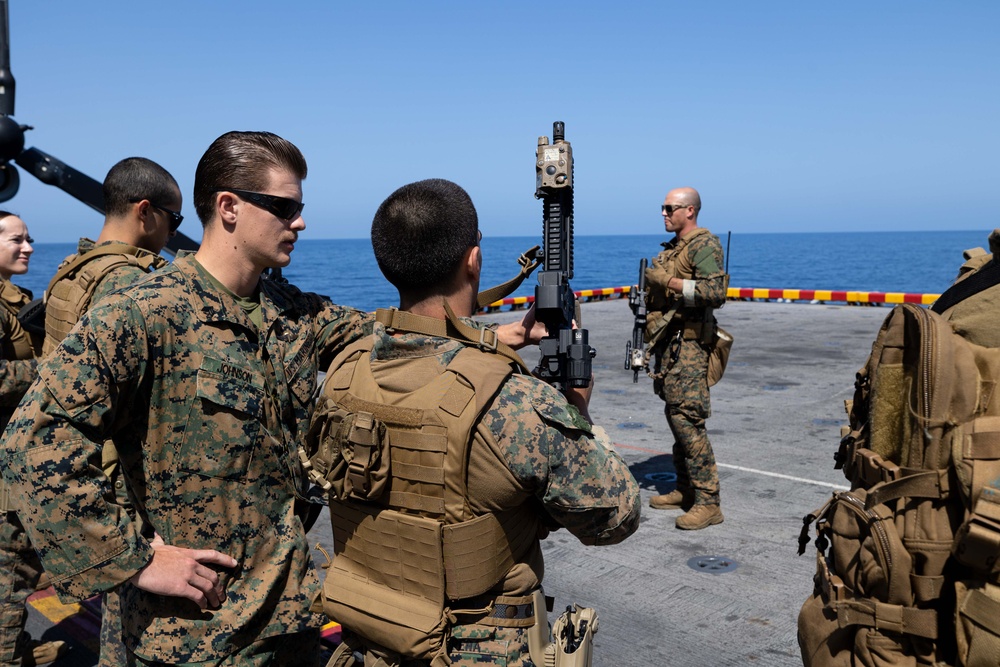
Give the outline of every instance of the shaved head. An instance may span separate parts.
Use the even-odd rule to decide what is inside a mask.
[[[694,206],[696,214],[701,208],[701,201],[699,193],[694,188],[688,187],[682,187],[671,190],[666,197],[671,203],[680,204],[684,206]]]

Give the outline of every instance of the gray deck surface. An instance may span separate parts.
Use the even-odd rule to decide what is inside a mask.
[[[594,361],[595,387],[591,405],[592,418],[607,430],[642,487],[643,517],[638,532],[618,546],[584,547],[565,531],[554,532],[545,543],[545,593],[555,596],[557,611],[572,602],[597,608],[600,617],[594,667],[627,666],[715,667],[754,664],[775,667],[800,665],[796,636],[796,613],[812,588],[813,548],[800,558],[795,554],[802,516],[823,504],[835,488],[846,488],[846,480],[832,465],[844,417],[843,401],[852,395],[854,373],[863,363],[888,308],[752,302],[731,302],[718,312],[719,322],[736,337],[726,377],[712,391],[713,414],[707,424],[719,466],[725,523],[690,533],[673,527],[678,511],[650,510],[648,497],[673,489],[663,474],[672,471],[671,441],[660,401],[652,392],[650,380],[642,375],[637,385],[624,367],[624,344],[631,336],[632,316],[625,299],[583,304],[583,324],[598,355]],[[715,556],[738,563],[734,570],[717,574],[691,569],[688,560]],[[79,646],[57,664],[69,667],[97,664],[91,653]],[[325,513],[309,538],[329,548],[332,538]],[[50,624],[33,609],[30,628],[37,637]],[[483,318],[506,322],[522,314],[504,311]]]

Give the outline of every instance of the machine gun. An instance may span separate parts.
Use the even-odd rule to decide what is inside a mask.
[[[646,275],[647,261],[644,257],[640,262],[638,283],[632,287],[629,293],[629,305],[633,312],[635,317],[633,329],[632,340],[626,343],[626,350],[625,369],[634,371],[633,382],[637,384],[639,372],[647,367],[645,348],[645,333],[647,321],[646,296]]]
[[[571,144],[565,140],[563,121],[553,123],[553,140],[551,146],[547,136],[539,136],[536,157],[536,197],[543,201],[543,248],[540,255],[543,264],[535,291],[536,319],[547,326],[548,335],[539,342],[540,359],[537,371],[540,378],[561,388],[589,386],[592,373],[591,359],[597,354],[590,344],[587,330],[573,327],[576,299],[568,281],[573,277],[573,162]]]

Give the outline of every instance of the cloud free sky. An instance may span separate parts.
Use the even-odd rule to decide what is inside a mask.
[[[388,0],[383,2],[226,0],[165,2],[45,0],[9,0],[11,68],[17,82],[15,120],[34,126],[26,141],[101,181],[111,164],[130,155],[148,156],[173,172],[183,191],[186,234],[201,238],[191,199],[195,165],[211,141],[227,130],[271,130],[301,147],[311,168],[304,186],[306,238],[366,237],[375,208],[396,186],[427,177],[451,178],[471,192],[487,235],[540,235],[541,209],[534,197],[534,153],[538,136],[551,134],[553,120],[563,120],[576,157],[576,230],[578,234],[654,234],[663,231],[658,208],[668,188],[690,184],[703,193],[703,224],[740,232],[972,229],[998,226],[1000,4],[993,2],[671,2],[481,2]],[[22,215],[39,242],[73,242],[80,234],[96,235],[102,218],[68,196],[23,174],[20,193],[4,205]]]

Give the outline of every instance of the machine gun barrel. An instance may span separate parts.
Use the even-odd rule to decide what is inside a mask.
[[[568,281],[573,277],[573,161],[571,144],[565,140],[564,124],[558,121],[553,124],[553,143],[549,143],[548,137],[539,137],[536,155],[536,197],[543,201],[543,248],[540,255],[543,267],[539,274],[535,294],[536,318],[547,326],[548,334],[539,344],[541,357],[537,373],[542,379],[566,387],[586,387],[590,383],[594,350],[589,345],[589,334],[585,329],[573,328],[575,297]]]
[[[645,355],[645,332],[647,320],[646,297],[646,275],[647,261],[644,257],[640,262],[638,283],[632,287],[629,293],[629,304],[635,316],[632,338],[626,345],[626,351],[625,370],[634,370],[633,382],[637,384],[639,372],[647,366]]]

